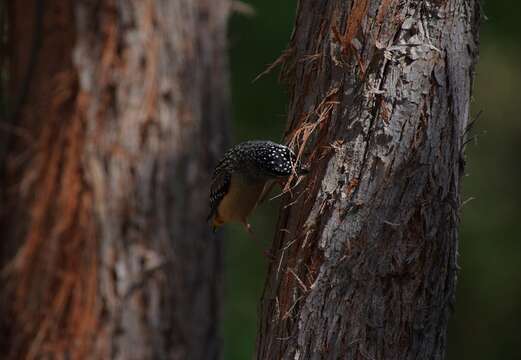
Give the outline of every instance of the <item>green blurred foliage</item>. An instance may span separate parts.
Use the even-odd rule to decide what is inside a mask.
[[[477,139],[467,147],[467,175],[463,184],[464,197],[469,201],[464,205],[460,230],[460,255],[459,262],[461,267],[456,309],[449,334],[451,359],[471,358],[476,359],[508,359],[517,357],[520,336],[517,329],[521,316],[521,287],[520,268],[521,245],[519,231],[521,208],[519,186],[521,182],[521,169],[518,157],[521,153],[521,107],[519,87],[521,83],[520,48],[516,49],[500,42],[488,42],[486,36],[482,42],[480,62],[477,71],[473,106],[474,112],[483,111],[477,121],[475,133]]]
[[[480,61],[477,71],[472,109],[473,114],[483,111],[474,128],[475,140],[467,146],[467,175],[463,182],[464,199],[470,199],[463,207],[460,243],[460,272],[456,306],[449,333],[449,359],[509,359],[517,357],[520,336],[516,328],[521,319],[521,237],[518,233],[521,213],[521,168],[518,164],[521,147],[521,32],[517,23],[521,8],[521,1],[491,0],[483,5],[488,20],[483,22]],[[285,128],[287,96],[282,85],[277,83],[277,71],[253,83],[253,79],[278,57],[286,47],[292,30],[296,1],[262,0],[250,0],[257,14],[251,17],[236,14],[231,18],[230,39],[233,107],[234,143],[253,138],[280,140]],[[252,358],[256,338],[258,305],[264,283],[266,261],[258,247],[239,226],[227,225],[226,230],[226,272],[224,328],[225,360],[242,360]],[[272,201],[260,208],[253,217],[253,224],[256,235],[267,247],[273,237],[279,203]]]

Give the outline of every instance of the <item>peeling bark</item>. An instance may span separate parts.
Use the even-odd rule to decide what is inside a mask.
[[[457,271],[457,234],[461,176],[463,171],[463,139],[468,120],[473,73],[478,51],[479,3],[473,0],[407,1],[388,0],[300,0],[294,31],[283,69],[290,91],[289,123],[286,138],[312,166],[306,182],[289,194],[283,202],[272,250],[277,257],[270,266],[261,305],[257,359],[441,359],[445,357],[447,325],[454,299]]]
[[[0,258],[4,264],[2,287],[2,352],[11,358],[134,359],[212,359],[220,356],[221,245],[214,240],[204,222],[207,210],[207,191],[211,169],[227,143],[228,104],[226,42],[227,1],[109,1],[45,1],[43,13],[31,11],[40,1],[13,1],[9,4],[10,76],[10,93],[17,95],[32,56],[37,56],[27,96],[11,126],[18,131],[10,134],[2,182],[8,190],[0,221],[4,245]],[[42,42],[36,55],[29,51],[34,36]],[[43,27],[40,33],[33,30],[40,15]]]

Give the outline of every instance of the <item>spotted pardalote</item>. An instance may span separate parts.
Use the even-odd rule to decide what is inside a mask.
[[[283,182],[289,178],[291,174],[301,175],[306,173],[307,169],[303,168],[291,149],[287,146],[269,141],[247,141],[234,146],[226,152],[214,170],[210,190],[210,213],[208,218],[214,230],[221,225],[230,222],[237,222],[243,224],[249,232],[251,228],[247,219],[256,206],[264,191],[274,182]]]

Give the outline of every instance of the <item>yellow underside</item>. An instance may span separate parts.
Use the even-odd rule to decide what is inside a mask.
[[[247,218],[255,208],[264,188],[265,183],[261,182],[249,183],[244,181],[236,176],[232,176],[229,190],[218,206],[217,213],[213,220],[213,228],[217,227],[225,223],[234,222],[245,224],[247,223]]]

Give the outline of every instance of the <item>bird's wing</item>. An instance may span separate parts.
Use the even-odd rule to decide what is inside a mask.
[[[211,185],[210,190],[210,212],[208,216],[207,221],[213,218],[213,217],[217,212],[218,207],[221,201],[224,197],[228,191],[230,186],[231,180],[231,174],[227,171],[223,170],[218,167],[215,172],[213,176]]]

